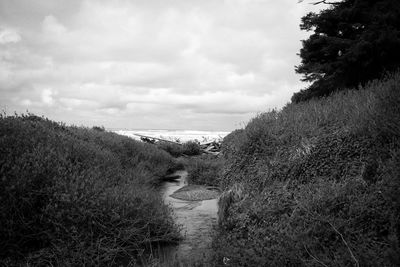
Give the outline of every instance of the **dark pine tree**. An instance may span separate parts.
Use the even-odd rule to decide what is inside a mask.
[[[303,81],[312,82],[309,87],[296,93],[292,97],[292,102],[304,101],[315,97],[326,96],[334,91],[365,84],[370,80],[380,77],[382,73],[397,70],[400,66],[400,0],[343,0],[343,1],[330,4],[328,8],[318,13],[310,13],[302,18],[301,29],[314,32],[308,39],[303,41],[303,47],[300,51],[301,64],[296,67],[296,72],[303,75]]]

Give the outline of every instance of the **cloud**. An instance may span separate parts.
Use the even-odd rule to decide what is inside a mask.
[[[28,110],[57,120],[88,125],[100,123],[108,127],[219,129],[231,130],[261,111],[282,106],[289,101],[291,94],[303,87],[294,71],[294,67],[300,60],[296,54],[300,48],[300,39],[306,38],[306,33],[300,32],[298,25],[308,9],[316,7],[289,0],[276,1],[262,0],[204,0],[128,1],[124,0],[106,1],[99,0],[67,1],[44,0],[36,4],[20,0],[5,0],[0,3],[0,99],[0,108],[19,112]]]
[[[0,44],[15,43],[19,42],[21,39],[21,37],[16,30],[11,29],[3,28],[0,27]]]
[[[60,38],[63,38],[67,31],[66,27],[61,24],[53,15],[47,15],[44,19],[42,23],[42,28],[44,36],[48,39],[56,41],[61,41]]]
[[[54,100],[53,96],[54,94],[53,90],[49,89],[44,89],[41,93],[41,98],[42,102],[46,105],[52,106],[54,104]]]

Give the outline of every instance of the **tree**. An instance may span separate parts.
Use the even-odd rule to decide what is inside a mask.
[[[296,72],[303,75],[302,81],[312,82],[309,87],[296,93],[292,97],[292,102],[300,102],[315,97],[326,96],[334,91],[365,84],[369,80],[377,78],[384,72],[396,70],[400,65],[400,0],[344,0],[340,2],[333,2],[319,1],[318,3],[330,4],[328,8],[317,14],[311,12],[302,18],[301,29],[314,32],[308,39],[303,41],[303,46],[299,54],[302,60],[300,65],[296,67]]]

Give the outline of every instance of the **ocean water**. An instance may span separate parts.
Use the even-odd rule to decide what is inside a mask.
[[[112,131],[118,134],[128,136],[137,140],[140,140],[140,136],[154,137],[172,141],[186,142],[196,140],[201,143],[205,143],[213,141],[219,141],[223,139],[226,135],[230,133],[225,131],[210,131],[188,130],[114,130]]]

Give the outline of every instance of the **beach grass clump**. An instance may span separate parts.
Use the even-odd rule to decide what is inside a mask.
[[[222,158],[219,158],[213,155],[204,154],[204,155],[189,158],[184,160],[184,164],[188,172],[188,179],[190,184],[194,184],[214,186],[219,186],[219,178],[222,173],[224,162]]]
[[[199,143],[195,141],[188,141],[184,143],[183,144],[183,155],[192,156],[200,155],[202,152],[202,150]]]
[[[161,149],[165,151],[174,157],[178,157],[182,156],[183,152],[182,145],[177,143],[166,142],[164,141],[159,141],[161,142],[157,142],[157,146]]]
[[[174,163],[173,158],[167,153],[154,146],[138,142],[126,137],[102,130],[68,126],[29,114],[0,117],[0,211],[0,263],[7,265],[18,265],[37,266],[46,265],[69,266],[89,266],[112,265],[122,258],[128,258],[133,262],[149,243],[177,241],[178,232],[170,215],[169,208],[164,205],[159,195],[152,186]]]
[[[394,266],[400,265],[400,204],[400,105],[400,73],[394,73],[381,80],[373,81],[365,87],[338,92],[328,97],[287,105],[280,111],[274,110],[260,114],[249,122],[245,128],[232,133],[225,138],[222,147],[225,163],[220,179],[220,185],[227,192],[236,192],[235,188],[240,185],[240,197],[233,198],[227,193],[222,194],[220,202],[220,215],[220,230],[214,244],[220,257],[225,257],[234,266]]]
[[[161,141],[157,143],[158,147],[164,150],[174,157],[189,156],[194,156],[202,154],[202,150],[199,143],[195,141],[189,141],[182,144],[170,142],[162,141]]]

